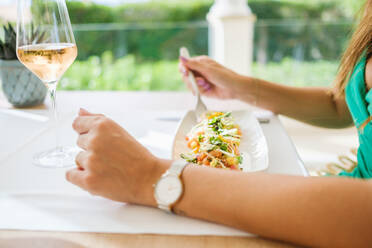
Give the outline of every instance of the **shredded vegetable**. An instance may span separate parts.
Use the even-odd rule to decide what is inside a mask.
[[[190,152],[181,154],[180,157],[189,162],[200,165],[218,168],[237,170],[242,170],[241,166],[243,159],[239,151],[242,133],[240,127],[236,123],[230,112],[211,112],[204,115],[201,122],[194,126],[187,135],[186,139]]]

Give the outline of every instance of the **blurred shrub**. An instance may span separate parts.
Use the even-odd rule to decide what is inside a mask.
[[[81,2],[81,0],[69,0],[68,6],[72,23],[100,23],[119,22],[132,23],[173,22],[196,21],[205,20],[207,14],[214,0],[156,0],[140,3],[134,3],[124,4],[120,6],[110,7],[89,2]],[[249,0],[249,5],[255,15],[260,19],[294,19],[301,18],[312,19],[333,20],[350,18],[349,11],[344,8],[346,0],[272,0]]]
[[[137,63],[133,55],[129,55],[120,59],[114,60],[111,52],[105,52],[101,58],[94,56],[85,61],[76,61],[66,73],[61,82],[60,88],[66,90],[127,90],[138,91],[169,90],[173,91],[185,89],[178,71],[177,62],[175,61],[170,62],[168,61]]]
[[[294,23],[293,21],[284,21],[280,22],[272,21],[260,21],[255,27],[255,57],[257,61],[263,64],[270,62],[277,62],[286,57],[291,57],[297,60],[306,61],[325,60],[329,60],[333,61],[338,60],[344,49],[349,39],[349,33],[352,28],[352,24],[348,22],[335,23],[329,22],[299,20]]]
[[[152,91],[168,90],[169,91],[178,91],[186,89],[182,82],[178,70],[177,61],[166,61],[137,63],[135,57],[131,55],[115,60],[110,52],[106,52],[101,58],[94,56],[85,61],[78,61],[73,64],[66,74],[61,82],[60,88],[66,90],[126,90],[135,91],[139,90]],[[253,64],[253,75],[257,77],[271,81],[290,85],[301,86],[327,86],[333,83],[337,68],[337,63],[326,61],[308,62],[300,63],[291,59],[286,58],[279,63],[270,63],[266,65]]]
[[[172,60],[178,58],[178,47],[182,45],[188,45],[194,54],[208,54],[208,31],[205,18],[213,2],[212,0],[156,0],[143,3],[128,4],[112,7],[77,1],[68,1],[68,5],[72,22],[76,24],[109,23],[117,23],[117,25],[108,27],[100,25],[95,31],[88,28],[77,28],[75,32],[79,48],[79,59],[86,59],[93,55],[99,56],[107,50],[113,51],[114,57],[118,58],[128,54],[134,54],[138,60],[147,61],[154,61],[162,59]],[[258,18],[255,36],[256,47],[266,51],[262,60],[271,61],[278,61],[287,56],[292,56],[293,51],[299,44],[303,44],[303,60],[321,59],[337,59],[344,46],[350,29],[350,25],[346,25],[341,28],[329,29],[321,27],[315,28],[309,27],[313,20],[338,22],[337,21],[351,20],[341,0],[288,0],[284,1],[272,0],[249,0],[249,5]],[[176,24],[176,27],[170,27],[168,23]],[[185,22],[193,22],[189,25],[185,25]],[[284,25],[280,26],[284,21]],[[321,56],[317,56],[320,52]]]
[[[125,4],[117,8],[113,13],[116,17],[116,22],[137,23],[168,22],[175,22],[196,21],[205,20],[207,14],[210,8],[213,3],[213,0],[158,0],[141,3],[137,3]]]
[[[67,1],[67,4],[69,11],[70,18],[72,23],[80,23],[78,24],[87,23],[109,23],[114,22],[117,20],[115,11],[116,12],[115,8],[109,7],[110,6],[101,5],[79,1]]]
[[[338,66],[338,62],[334,61],[324,61],[324,60],[308,62],[301,62],[288,58],[284,58],[283,60],[277,63],[272,62],[265,65],[254,63],[252,68],[253,76],[273,82],[279,83],[292,86],[330,86],[333,84],[335,77],[337,73]]]

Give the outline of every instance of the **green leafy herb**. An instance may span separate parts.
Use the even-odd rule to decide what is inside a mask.
[[[193,163],[197,163],[197,158],[195,157],[188,156],[184,154],[180,154],[180,157],[188,162]]]
[[[224,114],[219,116],[214,117],[210,120],[209,120],[208,124],[211,129],[218,134],[222,133],[219,131],[225,128],[222,122],[221,123],[222,118],[226,117],[230,117],[231,116],[231,112],[228,112]]]
[[[237,159],[239,164],[242,164],[243,160],[242,156],[238,156]]]
[[[228,150],[228,145],[226,143],[222,143],[220,146],[220,149],[227,152]]]
[[[221,145],[223,141],[218,137],[210,137],[209,142],[214,145],[218,145],[217,146]]]

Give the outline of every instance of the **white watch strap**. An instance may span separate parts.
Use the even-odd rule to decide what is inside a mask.
[[[170,167],[162,176],[162,178],[169,176],[177,177],[180,181],[181,179],[181,177],[180,177],[184,169],[188,164],[188,162],[181,160],[177,160],[172,163]],[[176,201],[168,205],[158,201],[157,204],[158,204],[158,208],[165,211],[169,213],[172,213],[172,207],[179,199],[176,200]]]
[[[170,174],[178,176],[180,176],[184,169],[188,164],[189,163],[183,160],[176,160],[178,161],[174,161],[171,166],[168,170],[167,172]]]
[[[172,214],[172,211],[171,206],[166,205],[162,204],[158,204],[158,208],[170,214]]]

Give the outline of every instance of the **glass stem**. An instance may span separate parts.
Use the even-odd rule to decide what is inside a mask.
[[[59,135],[58,116],[58,111],[56,101],[56,89],[58,84],[57,80],[56,82],[50,83],[48,84],[49,88],[49,91],[52,104],[53,111],[52,116],[53,121],[55,130],[55,141],[56,149],[58,150],[62,149],[61,148],[59,141]]]

